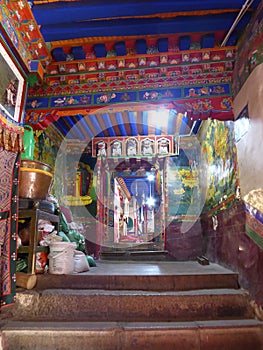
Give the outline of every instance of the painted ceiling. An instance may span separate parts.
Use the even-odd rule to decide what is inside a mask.
[[[218,41],[223,40],[237,19],[237,24],[233,27],[232,37],[238,38],[248,23],[253,12],[260,2],[259,0],[250,1],[242,0],[204,0],[200,1],[192,0],[177,1],[143,0],[108,0],[78,1],[34,0],[32,4],[32,11],[46,42],[97,38],[122,37],[141,37],[157,35],[168,35],[173,34],[177,35],[186,34],[214,33]]]
[[[225,1],[195,0],[174,1],[134,0],[58,1],[45,1],[37,0],[30,2],[31,9],[40,31],[52,55],[52,60],[47,69],[50,75],[49,82],[49,89],[43,92],[52,96],[46,100],[40,97],[39,91],[29,91],[27,122],[32,124],[35,128],[44,128],[51,125],[55,134],[73,139],[85,140],[97,136],[132,136],[153,134],[157,135],[175,133],[183,135],[196,132],[201,123],[199,114],[189,113],[189,107],[177,114],[179,105],[186,97],[185,88],[180,96],[173,96],[180,100],[170,108],[170,98],[168,111],[165,118],[156,112],[160,101],[164,105],[163,101],[153,100],[156,104],[156,108],[147,106],[136,108],[140,95],[133,99],[131,90],[138,90],[144,81],[144,97],[150,87],[164,87],[169,89],[170,97],[178,93],[171,88],[178,83],[178,76],[176,82],[144,79],[136,84],[128,79],[128,85],[122,86],[115,81],[112,87],[118,102],[132,102],[122,108],[109,106],[109,92],[101,82],[83,84],[83,81],[66,93],[61,86],[57,87],[54,82],[56,69],[60,69],[64,60],[68,69],[73,69],[70,63],[84,61],[101,60],[105,57],[105,62],[114,65],[110,60],[115,55],[125,58],[126,62],[140,51],[146,46],[144,53],[147,57],[157,55],[160,60],[160,53],[197,52],[205,48],[222,50],[228,47],[233,49],[246,28],[261,0],[248,1],[244,0]],[[218,81],[231,82],[230,72],[220,70],[221,76],[208,76],[203,73],[194,81],[200,81],[199,92],[205,82],[210,92],[216,89],[223,89],[220,106],[228,104],[227,98],[232,92],[225,86],[221,86]],[[77,96],[84,96],[82,90],[86,91],[85,97],[89,102],[88,107],[80,106],[81,102]],[[76,105],[66,105],[66,101],[69,96],[75,97]],[[218,119],[231,119],[231,112],[224,118],[219,112]],[[101,106],[96,105],[95,100],[101,102],[100,98],[107,98]],[[130,100],[120,101],[125,91]],[[43,108],[45,104],[50,107],[50,111],[45,111],[43,119]],[[210,110],[217,111],[217,106],[213,105]],[[187,85],[192,84],[190,77]],[[131,70],[129,65],[125,71]],[[217,97],[221,93],[216,91]],[[101,91],[101,95],[94,94]],[[164,93],[160,89],[159,94]]]

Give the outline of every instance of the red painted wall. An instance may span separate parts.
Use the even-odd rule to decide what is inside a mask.
[[[245,231],[245,213],[243,200],[235,203],[232,207],[218,213],[217,217],[218,221],[218,226],[216,230],[213,229],[212,217],[206,220],[202,220],[202,226],[206,249],[206,255],[210,261],[218,263],[234,271],[239,273],[239,282],[241,286],[249,291],[251,300],[255,300],[258,304],[263,305],[263,252],[247,235]]]

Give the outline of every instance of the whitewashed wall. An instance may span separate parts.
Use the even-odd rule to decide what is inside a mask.
[[[233,103],[235,117],[236,119],[242,110],[248,103],[248,107],[250,122],[250,127],[248,131],[237,144],[238,163],[240,180],[241,196],[243,199],[250,191],[263,189],[263,63],[255,68],[245,83],[235,99]]]

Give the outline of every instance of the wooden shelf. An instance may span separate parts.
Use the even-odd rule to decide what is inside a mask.
[[[36,266],[36,253],[44,251],[48,253],[48,247],[38,246],[38,221],[41,219],[49,221],[55,225],[55,229],[59,232],[59,216],[51,213],[46,212],[37,208],[30,209],[23,209],[19,210],[18,215],[19,219],[30,219],[30,223],[29,230],[30,230],[29,237],[29,246],[23,246],[18,249],[18,253],[24,254],[28,254],[28,273],[35,274]]]
[[[18,253],[23,254],[29,254],[30,250],[30,246],[20,246],[18,250]],[[45,246],[37,246],[36,248],[36,252],[49,252],[49,247]]]

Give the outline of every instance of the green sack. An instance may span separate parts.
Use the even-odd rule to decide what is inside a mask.
[[[86,257],[90,267],[96,267],[96,263],[93,258],[94,257],[92,257],[88,255],[86,255]]]
[[[60,222],[60,231],[62,231],[67,234],[69,232],[69,228],[65,215],[61,212],[59,212]]]
[[[68,237],[64,232],[60,231],[58,234],[61,238],[62,236],[62,241],[65,242],[71,242],[69,238]]]
[[[24,128],[23,143],[24,141],[24,152],[22,152],[21,157],[23,159],[33,160],[34,158],[34,150],[35,144],[34,133],[32,127],[28,125],[25,125]]]
[[[67,237],[69,238],[70,242],[75,242],[77,246],[76,249],[77,250],[84,252],[85,250],[85,240],[83,235],[78,232],[73,230],[69,230],[68,234],[67,232]]]

